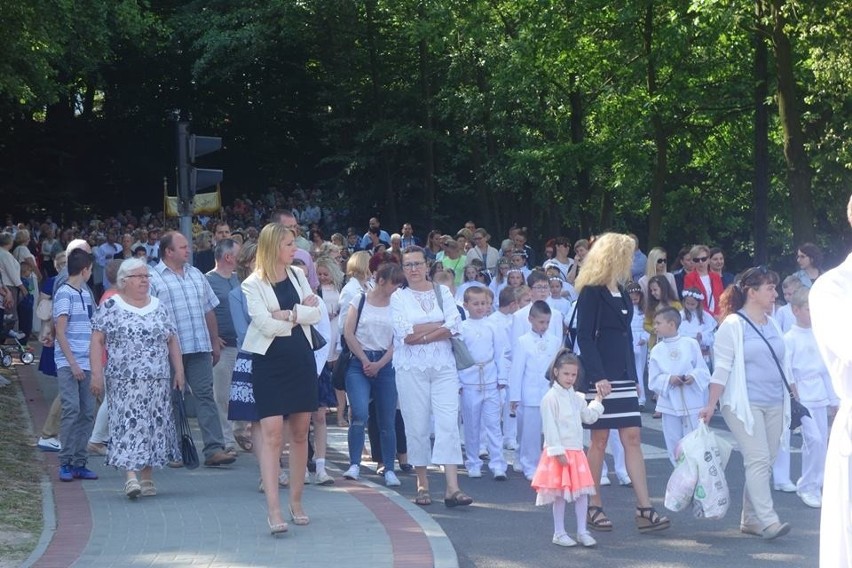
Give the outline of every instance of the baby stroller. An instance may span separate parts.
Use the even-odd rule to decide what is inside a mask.
[[[11,367],[13,360],[13,355],[17,353],[19,360],[24,364],[29,365],[34,362],[35,356],[32,350],[28,345],[21,343],[21,340],[26,338],[23,334],[15,330],[15,326],[17,319],[16,314],[6,314],[3,319],[2,326],[2,337],[0,337],[0,365],[5,368]],[[12,344],[8,343],[11,339]]]

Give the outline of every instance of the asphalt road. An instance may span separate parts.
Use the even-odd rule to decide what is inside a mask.
[[[740,533],[739,526],[744,478],[741,455],[735,450],[725,472],[731,492],[732,504],[724,519],[712,521],[694,518],[690,509],[680,513],[665,512],[663,501],[666,484],[672,469],[665,455],[660,422],[643,413],[643,439],[650,492],[655,508],[672,519],[672,528],[659,533],[641,534],[636,530],[633,516],[635,503],[632,489],[619,486],[613,473],[613,486],[602,488],[604,506],[614,525],[614,530],[608,533],[592,532],[599,544],[595,549],[561,548],[551,544],[552,520],[550,507],[534,507],[535,493],[523,477],[510,471],[508,482],[495,482],[484,467],[482,479],[468,479],[461,470],[461,488],[475,499],[475,505],[465,508],[448,509],[442,504],[443,477],[438,470],[429,473],[434,504],[425,508],[442,527],[454,544],[462,568],[509,568],[574,565],[588,567],[683,568],[761,566],[800,568],[818,566],[819,530],[819,510],[806,507],[795,494],[773,492],[776,508],[782,520],[792,523],[792,530],[788,535],[771,542]],[[794,481],[801,470],[800,437],[794,435],[791,472]],[[413,499],[416,481],[412,476],[401,476],[403,485],[398,492]],[[569,533],[576,532],[573,507],[568,505],[565,525]],[[717,415],[710,427],[731,439],[721,419]],[[362,468],[367,478],[379,483],[382,479],[370,474],[368,461]],[[342,436],[345,449],[345,431],[335,429],[334,437]],[[511,462],[514,454],[507,451],[507,459]]]

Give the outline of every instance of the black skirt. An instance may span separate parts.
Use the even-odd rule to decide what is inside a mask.
[[[642,425],[635,379],[624,374],[620,379],[611,381],[612,392],[602,401],[604,412],[594,424],[583,424],[584,428],[592,430],[611,429],[616,429],[628,427],[638,427]],[[586,394],[586,401],[592,401],[596,395],[595,385],[592,384]]]

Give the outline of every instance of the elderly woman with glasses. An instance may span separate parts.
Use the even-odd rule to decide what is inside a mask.
[[[143,259],[126,259],[119,268],[116,285],[119,292],[99,306],[92,320],[92,334],[90,352],[92,394],[98,396],[107,390],[108,417],[111,440],[107,452],[107,464],[126,471],[125,494],[131,499],[141,496],[153,496],[157,493],[152,477],[152,471],[180,458],[171,400],[171,388],[182,389],[184,385],[184,371],[175,325],[163,304],[149,293],[150,286],[148,268]],[[110,355],[104,367],[104,350]],[[174,379],[170,380],[170,362],[174,372]]]
[[[431,505],[427,468],[430,463],[443,465],[446,482],[444,503],[448,507],[469,505],[474,501],[459,489],[457,469],[462,462],[461,444],[457,420],[459,408],[458,375],[450,339],[458,330],[461,319],[452,294],[445,286],[435,285],[426,278],[428,268],[424,251],[418,247],[409,247],[404,251],[402,267],[409,286],[393,293],[390,302],[394,333],[393,366],[395,370],[400,409],[404,418],[410,463],[415,467],[417,482],[416,504]],[[434,416],[434,448],[429,440]]]
[[[683,289],[696,288],[704,295],[703,307],[718,320],[720,316],[720,298],[724,290],[721,277],[718,273],[709,270],[710,248],[704,245],[699,244],[692,247],[690,254],[694,267],[693,271],[685,275]]]

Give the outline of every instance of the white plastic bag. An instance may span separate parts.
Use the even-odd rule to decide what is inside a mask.
[[[732,449],[728,442],[716,436],[702,421],[697,429],[684,437],[679,443],[676,452],[677,465],[668,482],[664,504],[667,509],[677,512],[685,509],[689,503],[693,501],[693,511],[696,517],[714,519],[723,517],[727,510],[730,500],[728,487],[723,473]]]

